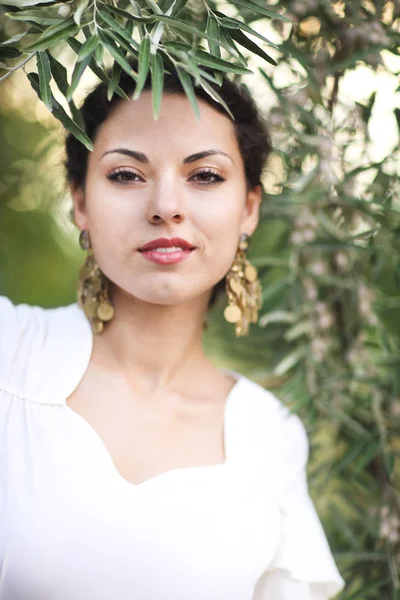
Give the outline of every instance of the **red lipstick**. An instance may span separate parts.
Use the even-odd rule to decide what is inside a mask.
[[[157,264],[166,265],[179,263],[187,258],[195,248],[195,247],[185,240],[178,238],[159,238],[149,242],[137,249],[142,255],[146,259]]]

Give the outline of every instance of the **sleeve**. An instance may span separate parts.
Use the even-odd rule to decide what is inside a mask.
[[[8,298],[0,296],[0,384],[11,386],[18,386],[19,374],[19,369],[15,367],[22,362],[20,360],[21,353],[24,353],[26,345],[25,340],[29,329],[30,313],[29,307],[25,305],[15,306]]]
[[[305,428],[299,417],[290,413],[284,408],[284,419],[277,438],[278,450],[276,458],[278,488],[277,492],[282,516],[280,542],[272,562],[262,574],[257,583],[253,600],[327,600],[334,597],[344,586],[344,582],[336,566],[326,537],[313,503],[308,492],[306,469],[309,451],[309,444]]]
[[[26,304],[15,305],[7,298],[0,296],[0,390],[29,399],[35,399],[46,403],[63,402],[77,385],[86,369],[91,356],[92,346],[92,333],[89,323],[80,308],[75,304],[50,309]]]

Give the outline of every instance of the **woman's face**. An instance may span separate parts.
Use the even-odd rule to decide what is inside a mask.
[[[259,187],[247,193],[244,167],[231,121],[203,101],[198,100],[201,116],[198,122],[187,97],[178,95],[164,95],[159,120],[153,120],[150,92],[145,91],[137,101],[121,101],[97,132],[93,151],[89,157],[85,189],[72,189],[76,221],[80,229],[89,231],[94,254],[101,269],[115,285],[114,294],[121,290],[145,302],[168,305],[188,301],[210,292],[213,286],[225,276],[233,260],[241,233],[252,234],[257,224],[261,191]],[[173,238],[179,238],[187,243],[190,249],[166,251],[164,246]],[[159,250],[143,251],[143,246],[154,241]],[[178,249],[183,242],[173,241],[172,245]]]

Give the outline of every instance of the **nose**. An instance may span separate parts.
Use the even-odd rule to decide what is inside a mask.
[[[184,221],[186,217],[186,209],[185,205],[184,192],[181,184],[177,181],[177,177],[170,176],[162,181],[160,180],[153,188],[148,206],[147,217],[150,223],[155,224],[159,224],[171,222],[176,223],[180,223]]]

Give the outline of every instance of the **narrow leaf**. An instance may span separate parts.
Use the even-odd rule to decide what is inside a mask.
[[[278,376],[283,376],[297,364],[307,355],[307,351],[305,347],[301,347],[285,357],[274,369],[274,374]]]
[[[3,3],[9,6],[14,6],[23,9],[26,7],[35,5],[40,4],[51,4],[55,1],[53,0],[7,0],[7,2]]]
[[[230,31],[231,37],[239,44],[249,50],[254,54],[258,55],[269,63],[275,66],[277,65],[276,61],[271,57],[256,44],[251,40],[240,30],[231,30]]]
[[[36,54],[38,74],[39,80],[39,95],[41,99],[49,110],[52,111],[52,96],[50,86],[51,74],[49,58],[45,52],[41,51]]]
[[[155,22],[156,20],[154,16],[149,17],[145,17],[134,14],[131,13],[116,6],[99,2],[99,4],[103,10],[118,15],[127,19],[135,21],[139,23],[146,24],[150,24]]]
[[[192,81],[190,75],[184,70],[177,66],[177,73],[181,82],[182,86],[191,105],[193,109],[198,120],[200,119],[200,112],[197,101]]]
[[[159,6],[158,5],[156,0],[144,0],[147,5],[157,14],[162,14],[162,12]]]
[[[10,58],[11,59],[19,57],[22,54],[17,48],[9,46],[4,47],[0,46],[0,59],[6,59]]]
[[[282,15],[276,13],[270,10],[265,8],[259,4],[254,2],[251,0],[230,0],[231,3],[242,7],[252,11],[263,16],[269,17],[273,19],[276,19],[287,22],[293,22],[289,18]]]
[[[233,115],[225,101],[222,98],[208,82],[203,79],[200,82],[201,87],[218,103],[222,105],[232,119],[235,120]]]
[[[93,55],[90,61],[89,67],[92,71],[101,81],[107,85],[109,84],[110,80],[108,76],[96,61]],[[71,48],[78,54],[80,49],[82,45],[79,41],[74,38],[69,38],[67,41]],[[123,90],[118,85],[115,89],[115,92],[122,98],[129,101],[129,98]]]
[[[85,41],[80,49],[78,54],[77,61],[80,62],[87,58],[87,57],[92,55],[96,47],[99,43],[99,38],[95,35],[90,37]]]
[[[65,96],[67,92],[68,88],[67,70],[62,64],[49,53],[47,53],[48,58],[53,78],[57,85],[61,93]]]
[[[172,9],[171,16],[176,17],[186,6],[188,2],[188,0],[175,0],[174,5],[173,3]]]
[[[107,92],[107,98],[110,102],[112,98],[116,88],[118,86],[122,72],[122,69],[118,63],[114,63],[112,71],[112,76],[108,85]]]
[[[213,38],[217,39],[219,42],[219,26],[217,21],[213,15],[209,13],[207,20],[206,30],[209,35]],[[216,58],[221,58],[221,52],[219,43],[214,41],[210,39],[207,43],[210,51],[211,55],[218,57]]]
[[[134,79],[137,80],[137,75],[121,51],[115,43],[110,34],[106,31],[99,31],[100,36],[106,48],[114,59],[122,68],[122,69]]]
[[[36,23],[40,25],[53,25],[61,23],[64,19],[57,14],[57,12],[52,11],[41,8],[37,8],[39,9],[26,10],[19,12],[12,12],[6,13],[7,17],[17,21],[30,22]]]
[[[148,75],[150,63],[150,50],[151,42],[149,37],[145,37],[142,41],[140,46],[139,57],[138,79],[133,97],[133,100],[137,100],[139,97],[142,91]]]
[[[196,63],[215,68],[222,71],[243,74],[253,73],[252,71],[244,67],[213,56],[206,52],[198,49],[192,50],[190,46],[181,42],[166,42],[163,47],[183,53],[183,56],[187,56]]]
[[[66,98],[68,102],[70,102],[73,94],[78,85],[85,70],[88,66],[91,59],[91,54],[87,54],[87,55],[79,61],[79,55],[76,63],[74,69],[71,80],[71,83],[67,92]]]
[[[54,26],[45,31],[39,39],[35,42],[26,48],[25,47],[25,51],[29,51],[47,50],[51,46],[60,42],[71,36],[73,36],[78,32],[78,28],[71,18],[63,23],[62,27],[58,26]]]
[[[249,26],[245,23],[231,17],[227,17],[222,13],[215,11],[215,12],[220,18],[221,25],[229,29],[233,28],[234,29],[240,29],[258,38],[273,47],[278,48],[278,46],[267,38]]]
[[[221,40],[223,40],[225,44],[229,49],[230,54],[234,56],[243,66],[247,66],[247,62],[245,58],[238,49],[228,30],[222,27],[220,29],[220,34]]]
[[[213,41],[216,43],[218,43],[229,51],[229,47],[227,47],[224,43],[205,32],[189,24],[184,21],[163,15],[157,15],[155,20],[163,22],[170,26],[171,29],[176,29],[192,34],[196,38],[202,38]]]
[[[137,42],[132,39],[130,44],[124,38],[120,36],[118,32],[110,28],[106,32],[109,36],[123,48],[127,54],[131,54],[136,57],[139,49]],[[98,48],[102,48],[102,46],[98,46]]]
[[[134,13],[134,15],[140,19],[142,18],[142,14],[141,9],[136,0],[130,0]],[[139,22],[138,25],[139,36],[140,40],[144,38],[147,34],[146,30],[144,26],[144,25]],[[128,22],[133,24],[134,21],[131,18]],[[131,30],[131,34],[132,36],[132,32]]]
[[[28,32],[24,32],[16,35],[1,43],[0,46],[3,46],[12,44],[12,43],[20,41],[26,34]]]
[[[69,88],[67,72],[66,68],[56,59],[48,52],[47,54],[49,59],[52,76],[60,91],[64,96],[67,96],[68,88]],[[71,98],[69,105],[72,115],[74,121],[84,130],[84,122],[81,113],[77,108]]]
[[[77,4],[77,8],[73,15],[73,18],[75,22],[78,26],[80,25],[82,16],[84,12],[88,6],[89,2],[89,0],[82,0],[78,3]]]
[[[156,54],[151,55],[151,61],[150,65],[151,69],[152,85],[152,104],[153,110],[154,120],[157,120],[159,116],[162,98],[164,82],[164,67],[163,60],[161,55],[158,51]]]
[[[89,151],[93,150],[93,145],[91,141],[87,135],[67,114],[59,103],[53,98],[53,114],[71,134],[75,136]],[[35,73],[28,73],[28,77],[31,84],[33,88],[39,96],[39,76]]]
[[[123,27],[112,17],[104,11],[100,9],[99,14],[105,23],[120,36],[129,44],[132,45],[134,42],[131,35],[128,34],[127,30]]]

